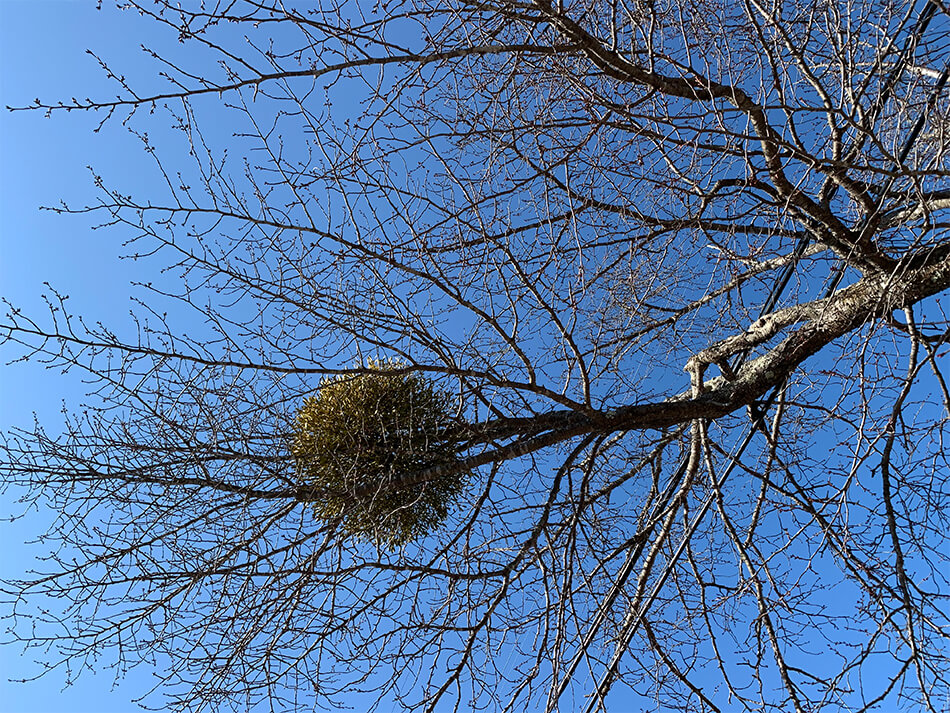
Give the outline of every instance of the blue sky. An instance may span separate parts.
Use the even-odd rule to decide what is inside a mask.
[[[134,138],[116,130],[93,134],[94,116],[75,113],[45,119],[40,112],[4,112],[0,116],[0,294],[27,311],[40,312],[45,281],[67,295],[74,311],[112,322],[125,322],[130,308],[128,283],[136,266],[118,260],[115,234],[91,231],[92,220],[82,216],[65,216],[38,210],[41,205],[56,205],[61,199],[78,206],[95,197],[89,165],[118,181],[129,177],[128,152],[138,150]],[[101,12],[88,0],[0,0],[0,104],[16,106],[30,103],[34,98],[57,99],[104,92],[108,89],[96,61],[84,51],[90,46],[119,61],[141,62],[137,39],[127,29],[135,18],[105,6]],[[147,670],[136,671],[117,683],[106,659],[98,662],[105,670],[95,676],[83,675],[76,684],[64,689],[65,671],[28,684],[12,684],[6,679],[27,677],[37,672],[32,651],[24,658],[18,645],[0,646],[0,710],[12,712],[97,711],[101,712],[137,710],[131,700],[154,684]],[[64,401],[74,401],[83,391],[78,379],[23,363],[0,367],[0,428],[31,424],[33,411],[43,422],[56,422]],[[15,576],[34,564],[42,549],[21,544],[44,531],[42,513],[3,526],[2,577]],[[9,491],[0,504],[4,513],[18,512]]]
[[[103,216],[62,215],[40,208],[65,203],[77,209],[98,200],[90,166],[112,187],[141,195],[163,195],[167,192],[138,139],[114,120],[102,132],[93,132],[102,116],[80,112],[59,112],[48,118],[41,112],[3,111],[0,119],[0,295],[29,315],[44,315],[47,283],[68,297],[70,312],[129,333],[133,306],[131,282],[156,278],[148,262],[121,261],[123,231],[93,229]],[[142,52],[140,43],[173,42],[177,38],[156,34],[154,25],[129,12],[118,12],[109,1],[97,12],[95,0],[0,0],[0,106],[25,106],[37,99],[50,102],[89,97],[110,97],[117,93],[88,49],[135,78],[138,87],[156,79],[155,66]],[[115,658],[106,654],[78,677],[62,669],[26,684],[10,681],[38,675],[37,649],[23,653],[22,644],[0,645],[0,713],[105,713],[140,710],[135,700],[147,694],[159,681],[147,665],[117,673]],[[0,375],[0,431],[33,424],[33,414],[54,433],[62,420],[61,411],[74,408],[86,392],[78,373],[65,374],[34,363],[5,363],[19,354],[5,347]],[[15,578],[42,565],[43,546],[27,542],[48,530],[51,514],[33,512],[13,523],[4,523],[0,579]],[[0,496],[0,517],[22,513],[10,488]],[[161,116],[144,123],[154,135],[163,130]],[[169,131],[161,139],[166,148],[181,137]],[[160,692],[145,701],[154,707],[162,704]]]

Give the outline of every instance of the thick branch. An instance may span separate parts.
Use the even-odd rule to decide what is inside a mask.
[[[583,434],[666,428],[698,419],[716,419],[755,402],[771,389],[784,381],[799,365],[838,338],[862,325],[950,288],[950,246],[918,254],[900,264],[904,268],[889,275],[875,273],[828,298],[784,309],[757,321],[746,333],[730,337],[692,357],[685,368],[701,383],[705,366],[763,342],[791,323],[806,323],[766,353],[752,360],[731,378],[719,377],[703,384],[699,393],[684,392],[661,402],[632,405],[592,415],[565,411],[538,417],[559,423],[549,430],[458,461],[433,467],[408,476],[403,481],[407,487],[449,474],[519,457]],[[510,422],[511,429],[525,429],[524,419]],[[494,423],[493,432],[498,437],[504,430],[504,423]]]

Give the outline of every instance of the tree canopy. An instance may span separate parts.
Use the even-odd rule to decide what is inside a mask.
[[[622,691],[640,706],[681,711],[941,710],[948,699],[950,477],[947,380],[950,172],[950,10],[941,2],[530,0],[342,2],[130,0],[146,28],[178,39],[150,49],[159,80],[100,61],[118,94],[17,107],[42,113],[95,112],[101,131],[134,131],[166,187],[155,195],[130,195],[116,177],[98,176],[99,202],[60,210],[98,214],[132,256],[153,261],[156,281],[138,286],[135,329],[103,326],[51,295],[48,316],[11,309],[1,323],[5,353],[83,374],[91,391],[64,422],[6,433],[0,469],[9,491],[56,514],[46,572],[2,586],[13,638],[41,650],[48,666],[89,666],[106,650],[131,666],[164,656],[157,693],[178,710],[334,707],[355,691],[374,695],[378,710],[607,710]],[[46,596],[66,603],[60,608],[24,609]]]

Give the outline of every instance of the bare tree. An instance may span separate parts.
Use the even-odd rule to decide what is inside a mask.
[[[950,285],[950,120],[945,86],[950,19],[942,2],[648,2],[639,0],[331,2],[128,2],[184,44],[153,53],[168,86],[151,94],[103,61],[120,95],[32,108],[99,112],[108,131],[124,122],[140,133],[168,184],[164,195],[130,197],[100,178],[101,201],[83,210],[98,213],[142,255],[161,263],[165,277],[141,288],[138,332],[127,336],[70,315],[54,295],[47,318],[11,310],[2,327],[10,354],[82,372],[94,387],[60,433],[40,427],[7,435],[3,480],[58,515],[46,539],[54,553],[49,572],[5,585],[14,637],[47,653],[49,665],[89,665],[106,649],[130,664],[166,655],[158,689],[179,709],[332,706],[354,691],[374,693],[380,710],[607,710],[616,689],[657,710],[946,710],[948,691],[948,387],[940,359],[950,338],[944,293]],[[369,377],[382,361],[450,405],[443,437],[453,455],[398,474],[388,488],[419,489],[452,474],[461,485],[440,525],[403,544],[354,535],[320,501],[293,446],[302,407],[326,385]],[[145,136],[145,127],[172,125],[188,143],[187,161]],[[37,615],[23,605],[47,595],[68,602],[65,612]]]

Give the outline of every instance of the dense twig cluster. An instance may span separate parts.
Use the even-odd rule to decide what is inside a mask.
[[[302,483],[299,499],[313,503],[314,514],[326,521],[342,520],[344,532],[366,538],[383,545],[400,545],[423,536],[442,523],[463,486],[466,474],[455,469],[442,477],[429,479],[414,485],[404,485],[401,480],[426,469],[456,462],[457,444],[450,434],[451,420],[448,397],[419,375],[401,372],[398,364],[371,363],[371,372],[354,376],[343,375],[324,380],[317,395],[306,399],[297,415],[291,452],[297,461]]]

